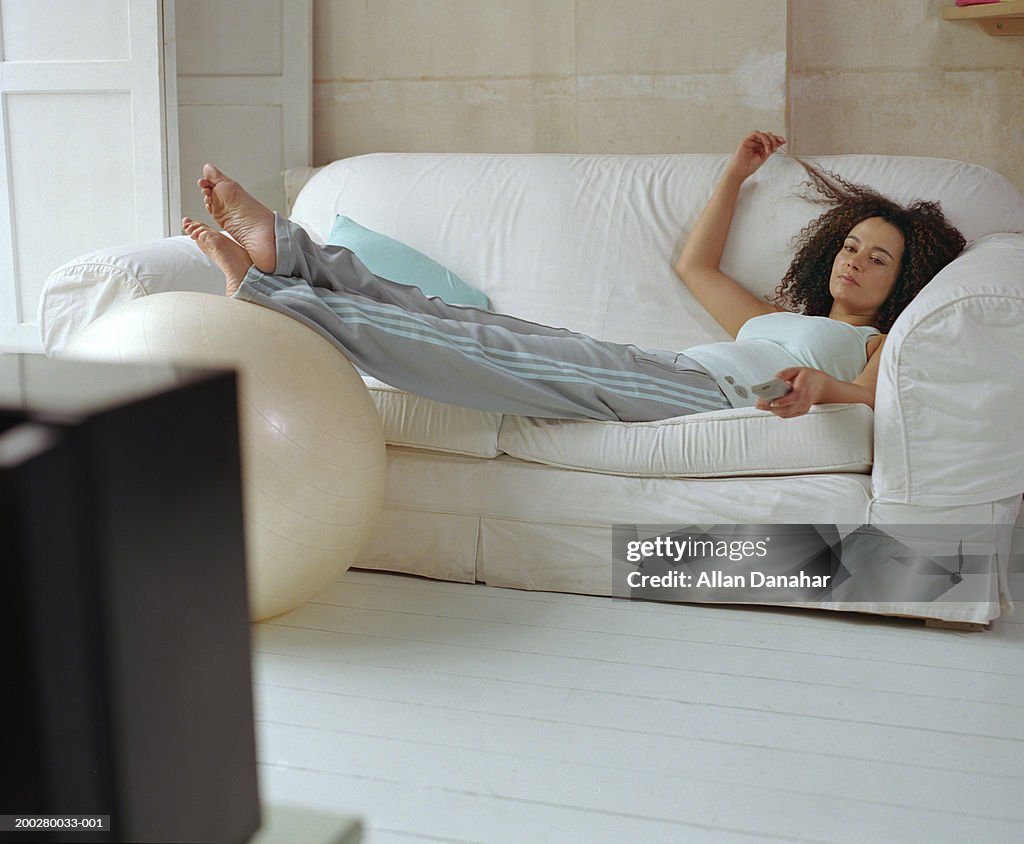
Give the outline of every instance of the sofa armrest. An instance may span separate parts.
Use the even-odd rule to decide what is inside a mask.
[[[979,504],[1018,495],[1024,490],[1024,272],[1024,234],[997,234],[978,239],[932,280],[895,322],[883,351],[875,401],[875,459],[872,481],[874,498],[887,502],[935,506]]]
[[[111,308],[142,296],[171,291],[192,291],[223,295],[225,282],[223,274],[189,237],[177,236],[154,241],[106,248],[79,257],[54,270],[45,281],[39,302],[38,319],[44,351],[49,355],[57,354],[73,335]]]

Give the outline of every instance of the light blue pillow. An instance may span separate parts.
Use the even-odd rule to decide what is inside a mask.
[[[428,296],[435,296],[450,304],[470,305],[486,309],[490,308],[489,299],[484,293],[470,286],[449,270],[418,251],[392,238],[365,228],[346,216],[338,214],[327,243],[348,248],[376,275],[397,282],[416,286]]]

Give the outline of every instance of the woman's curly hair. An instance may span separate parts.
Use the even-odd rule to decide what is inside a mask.
[[[963,250],[966,242],[962,234],[945,217],[938,202],[918,201],[904,207],[867,187],[851,183],[833,173],[796,159],[807,171],[811,180],[807,185],[817,193],[805,196],[812,202],[831,207],[807,226],[795,237],[796,255],[775,292],[774,303],[812,316],[828,316],[834,301],[828,288],[834,260],[851,229],[863,220],[875,217],[883,219],[900,230],[904,238],[904,251],[893,291],[878,311],[876,328],[886,334],[901,312],[925,285]]]

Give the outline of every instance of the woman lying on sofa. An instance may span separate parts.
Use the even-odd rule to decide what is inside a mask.
[[[801,232],[798,250],[771,303],[757,298],[719,268],[742,184],[786,141],[776,134],[755,131],[741,142],[682,250],[676,272],[705,308],[736,340],[695,346],[682,352],[647,351],[469,306],[448,304],[411,285],[374,276],[348,248],[316,245],[301,227],[274,214],[210,164],[198,182],[210,214],[234,239],[186,217],[182,228],[225,273],[228,295],[278,310],[303,321],[332,341],[359,369],[395,387],[441,401],[502,413],[552,418],[644,421],[750,405],[786,418],[802,415],[817,403],[863,403],[873,407],[880,353],[891,324],[921,288],[962,250],[966,242],[934,203],[918,202],[905,208],[873,191],[804,164],[827,211]],[[779,397],[754,386],[773,381],[787,393]]]

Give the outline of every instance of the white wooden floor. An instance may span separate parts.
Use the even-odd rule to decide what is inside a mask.
[[[423,842],[717,842],[722,841],[1009,842],[1024,838],[1024,611],[981,634],[928,629],[919,623],[813,612],[669,605],[508,590],[354,570],[308,605],[254,629],[257,733],[263,800],[362,815],[368,844]],[[1017,575],[1017,595],[1024,595],[1024,576]]]

